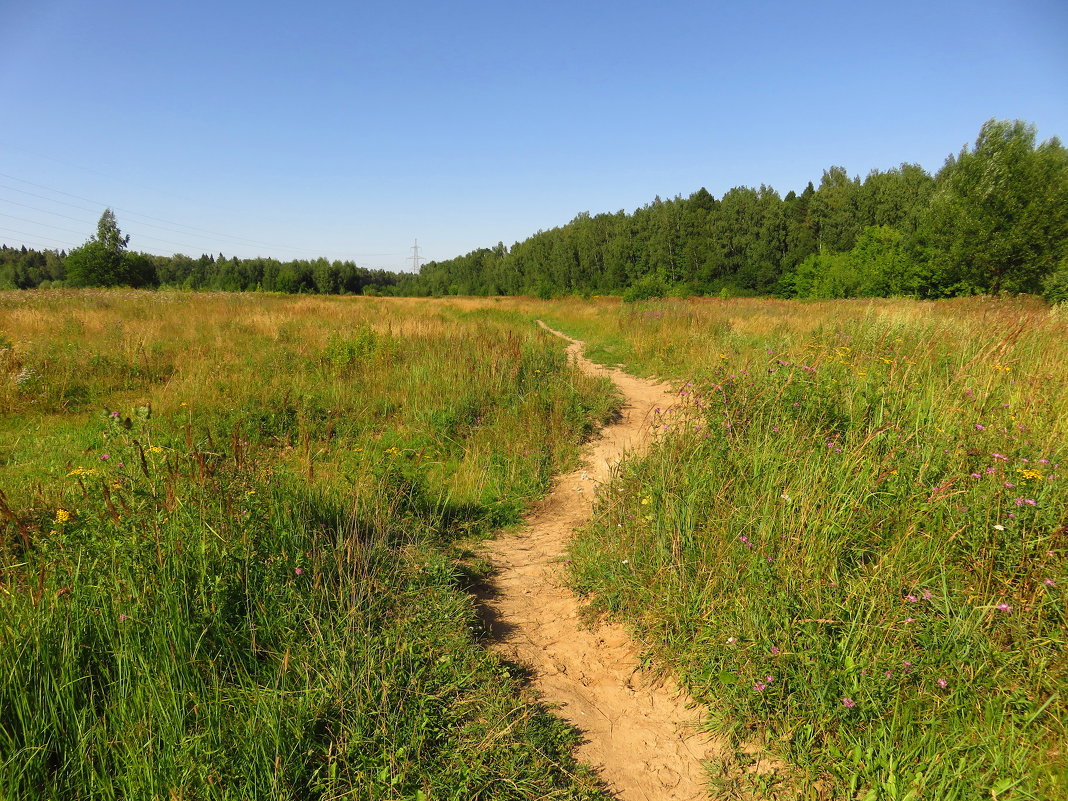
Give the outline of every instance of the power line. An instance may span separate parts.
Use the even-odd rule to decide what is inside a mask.
[[[422,258],[420,255],[420,249],[416,238],[412,247],[413,256],[409,256],[407,260],[413,262],[413,272],[418,273],[420,266],[420,262]]]
[[[56,226],[30,219],[0,212],[0,216],[5,217],[23,222],[27,222],[33,225],[37,225],[60,231],[77,235],[81,235],[81,232]]]
[[[33,234],[4,227],[0,227],[0,231],[5,231],[10,234],[17,234],[23,236],[29,237],[33,240],[46,240],[59,243],[65,247],[73,248],[78,246],[63,240],[60,240],[50,237],[37,234]]]
[[[178,230],[163,228],[178,233],[195,233],[224,241],[230,240],[234,243],[269,248],[278,251],[294,251],[319,255],[320,251],[304,248],[263,242],[208,230],[162,218],[147,215],[100,201],[67,192],[17,177],[0,171],[0,176],[12,180],[50,192],[112,209],[125,215],[164,223],[188,230]],[[34,194],[35,197],[89,211],[82,207]],[[158,228],[163,226],[137,221],[142,225]],[[6,187],[15,191],[26,192],[15,187]]]
[[[296,251],[322,256],[322,252],[308,249],[269,244],[224,234],[217,234],[180,223],[170,223],[190,230],[182,230],[134,219],[135,225],[173,233],[184,234],[194,233],[208,239],[212,239],[225,245],[242,244],[270,248],[282,251]],[[0,189],[4,189],[51,203],[68,207],[96,215],[95,209],[53,198],[13,186],[0,183]],[[98,205],[107,205],[98,201],[55,189],[4,173],[0,173],[4,177],[51,192]],[[137,232],[137,239],[147,239],[176,246],[191,252],[205,250],[203,244],[193,245]],[[33,206],[8,198],[0,198],[0,200],[32,210],[89,225],[95,224],[54,211]],[[350,254],[353,259],[362,259],[401,256],[397,251],[384,253],[360,253]],[[125,216],[142,217],[149,219],[158,219],[163,222],[168,221],[115,207],[116,211],[122,211]]]

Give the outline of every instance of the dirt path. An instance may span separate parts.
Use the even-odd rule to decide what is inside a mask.
[[[504,658],[533,669],[533,685],[542,698],[585,734],[587,741],[579,750],[580,758],[595,766],[614,794],[623,801],[654,801],[707,799],[704,762],[716,760],[724,750],[722,744],[693,729],[703,718],[670,680],[651,681],[638,670],[637,649],[620,626],[610,625],[591,631],[580,622],[580,603],[565,586],[562,564],[573,530],[591,518],[595,484],[607,482],[613,465],[626,453],[644,450],[648,441],[648,422],[655,408],[667,408],[675,400],[666,386],[593,364],[582,355],[582,344],[539,323],[549,331],[570,341],[569,352],[585,372],[610,376],[627,399],[621,422],[606,427],[585,451],[583,468],[558,479],[552,492],[535,510],[518,536],[504,536],[488,544],[487,555],[500,570],[480,597],[496,640],[495,648]]]

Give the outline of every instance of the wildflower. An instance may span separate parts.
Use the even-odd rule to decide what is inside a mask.
[[[996,460],[1005,461],[1009,461],[1008,457],[1000,453],[995,452],[990,455]]]
[[[977,479],[981,478],[981,474],[979,473],[974,472],[970,474],[971,477]]]
[[[984,472],[989,475],[989,474],[993,474],[997,472],[996,468],[992,467],[987,467]]]
[[[129,616],[128,615],[123,613],[118,616],[118,622],[123,622],[129,618]]]
[[[908,603],[918,603],[919,599],[916,595],[908,594],[905,599]]]
[[[299,576],[303,574],[303,569],[299,567],[296,567],[294,573]]]
[[[1000,524],[994,524],[993,528],[998,531],[1005,531],[1005,526],[1004,526]]]
[[[1011,612],[1011,607],[1007,602],[1002,602],[997,605],[997,609],[1002,612],[1006,613]]]
[[[846,707],[850,709],[855,708],[856,704],[854,700],[849,697],[843,697],[840,702]]]
[[[975,425],[975,429],[979,431],[983,431],[985,430],[985,426],[981,424],[977,423]]]
[[[937,681],[940,688],[945,689],[948,687],[948,681],[944,677],[940,677]]]
[[[754,683],[754,690],[758,692],[763,692],[767,688],[767,684],[763,682],[758,681]]]
[[[928,589],[924,589],[921,596],[923,600],[929,600],[933,597],[933,593]]]
[[[71,517],[71,513],[67,510],[61,508],[56,510],[55,518],[54,522],[57,524],[61,524],[65,523],[69,521]]]
[[[736,638],[732,636],[727,639],[727,644],[733,644],[738,641],[737,640]]]
[[[100,460],[102,461],[106,461],[110,458],[109,454],[105,453],[100,456]]]
[[[1051,578],[1048,578],[1044,579],[1043,584],[1048,587],[1054,587],[1055,585],[1055,581]]]
[[[1010,482],[1004,482],[1004,487],[1008,489],[1016,488],[1014,484]]]
[[[773,655],[778,655],[781,653],[780,649],[776,646],[772,646],[769,652]]]
[[[907,623],[911,623],[915,622],[915,619],[911,617],[907,618],[906,618],[904,622]]]

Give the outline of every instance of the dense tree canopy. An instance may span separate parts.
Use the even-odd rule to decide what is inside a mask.
[[[772,187],[735,187],[718,199],[702,188],[687,198],[656,200],[630,214],[580,214],[565,226],[536,234],[510,248],[480,249],[452,260],[428,263],[407,290],[427,294],[547,294],[575,292],[621,293],[634,298],[660,293],[773,294],[791,297],[846,297],[903,294],[924,297],[1003,292],[1063,292],[1068,283],[1068,153],[1056,138],[1036,145],[1033,125],[992,120],[984,125],[974,146],[952,156],[934,177],[914,163],[852,179],[843,167],[830,167],[817,184],[781,197]]]
[[[507,247],[502,243],[444,261],[426,263],[418,275],[366,270],[350,262],[227,258],[223,256],[153,256],[130,252],[110,208],[101,216],[96,237],[69,254],[0,248],[0,287],[26,288],[43,284],[158,286],[233,291],[439,295],[554,294],[579,293],[620,294],[633,299],[667,294],[773,294],[787,297],[942,296],[1006,292],[1043,293],[1052,300],[1068,300],[1068,152],[1056,138],[1037,144],[1034,126],[1018,121],[991,120],[984,124],[974,145],[949,158],[934,177],[914,163],[870,173],[862,180],[836,165],[823,172],[818,184],[782,196],[770,186],[734,187],[717,199],[703,187],[686,198],[656,199],[631,213],[581,213],[568,223]]]

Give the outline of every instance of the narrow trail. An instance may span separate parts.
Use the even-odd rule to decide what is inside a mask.
[[[595,767],[614,795],[622,801],[708,800],[705,764],[723,759],[725,745],[694,729],[704,716],[668,678],[652,681],[639,670],[636,647],[620,625],[607,625],[591,631],[580,619],[580,603],[565,584],[562,565],[573,531],[591,518],[595,485],[608,482],[612,468],[624,454],[644,451],[650,439],[648,423],[654,409],[672,406],[675,398],[664,385],[596,365],[582,355],[583,344],[538,322],[544,329],[571,342],[568,352],[585,372],[609,376],[626,398],[621,422],[605,427],[584,453],[584,467],[558,478],[550,495],[536,507],[517,536],[503,536],[487,544],[486,555],[499,570],[479,596],[495,640],[494,649],[505,658],[532,669],[534,690],[562,716],[584,733],[586,741],[579,749],[579,757]]]

